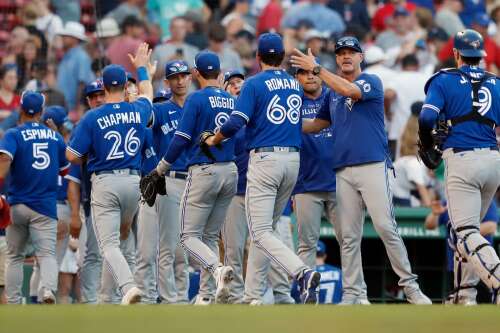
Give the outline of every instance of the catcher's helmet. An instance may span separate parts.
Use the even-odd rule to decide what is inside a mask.
[[[480,33],[474,30],[470,29],[466,29],[457,33],[454,38],[454,48],[458,51],[461,56],[466,57],[482,57],[486,56],[486,52],[484,50],[484,42],[483,38]]]

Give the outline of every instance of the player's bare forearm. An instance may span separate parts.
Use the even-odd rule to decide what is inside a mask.
[[[313,118],[315,119],[303,119],[302,122],[302,132],[308,134],[312,134],[320,132],[321,130],[330,126],[331,125],[329,121],[323,119],[317,118]]]
[[[220,143],[225,139],[224,135],[219,131],[220,132],[214,133],[216,134],[208,138],[205,142],[210,146],[214,146]]]
[[[9,171],[12,160],[7,154],[1,153],[0,154],[0,178],[3,179],[5,178]]]
[[[84,157],[80,157],[76,155],[72,152],[68,150],[66,150],[66,158],[70,163],[78,165],[82,165],[83,164],[85,159]]]
[[[68,202],[70,207],[71,216],[70,227],[70,232],[71,236],[75,238],[79,238],[79,236],[82,224],[80,217],[80,186],[77,182],[69,181],[67,191]]]

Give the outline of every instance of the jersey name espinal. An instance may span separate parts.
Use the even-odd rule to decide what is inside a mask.
[[[223,97],[217,96],[210,96],[208,97],[211,107],[214,108],[225,108],[234,109],[234,99],[230,98]]]
[[[121,112],[119,113],[111,114],[103,116],[97,119],[97,122],[101,130],[106,128],[114,125],[123,124],[137,123],[141,123],[141,118],[139,112]]]
[[[46,128],[41,128],[39,129],[26,129],[21,131],[22,136],[24,141],[43,139],[51,139],[55,141],[59,141],[56,135],[56,132]]]
[[[264,81],[269,91],[272,91],[280,89],[293,89],[297,91],[300,91],[300,87],[299,82],[295,80],[290,78],[272,78]]]

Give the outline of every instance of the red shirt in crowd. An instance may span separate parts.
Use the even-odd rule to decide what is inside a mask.
[[[262,11],[258,19],[257,26],[257,34],[259,35],[265,32],[273,30],[277,31],[281,30],[280,29],[281,20],[283,15],[283,11],[281,6],[279,2],[273,1],[269,1],[269,2]]]
[[[379,32],[383,31],[387,28],[386,23],[387,19],[392,16],[395,10],[396,6],[392,3],[388,3],[379,8],[375,13],[372,19],[372,26],[375,31]],[[413,12],[417,7],[415,4],[408,2],[405,4],[405,8],[410,12]]]
[[[111,62],[111,63],[121,65],[125,68],[125,70],[133,74],[135,73],[135,69],[129,59],[128,54],[135,54],[142,41],[128,36],[121,36],[113,40],[106,51],[106,55]]]
[[[14,95],[10,102],[9,103],[5,102],[0,96],[0,120],[2,120],[8,117],[11,113],[12,112],[16,110],[20,107],[21,97],[18,95]]]
[[[497,68],[500,68],[500,51],[494,40],[487,36],[484,41],[484,47],[487,54],[485,58],[486,68],[488,70],[492,70],[491,65],[496,65]],[[450,38],[440,51],[438,55],[438,59],[443,62],[453,57],[453,38]]]

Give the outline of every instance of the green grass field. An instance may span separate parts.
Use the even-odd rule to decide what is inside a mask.
[[[500,332],[500,308],[492,306],[464,307],[447,307],[440,305],[421,307],[406,305],[382,305],[347,307],[329,306],[269,306],[259,307],[237,306],[214,306],[206,307],[180,306],[133,306],[129,307],[115,306],[0,306],[0,332],[17,333],[31,332],[35,333],[54,332],[76,333],[83,332],[101,333],[130,332],[146,333],[159,332],[192,332],[209,333],[216,332],[253,333],[312,332],[316,333],[337,332],[360,332],[409,333],[413,332],[440,333],[491,333]]]

